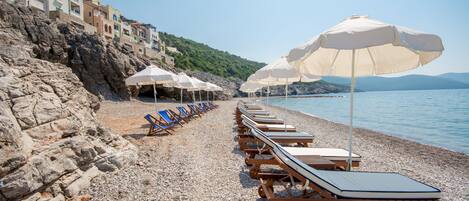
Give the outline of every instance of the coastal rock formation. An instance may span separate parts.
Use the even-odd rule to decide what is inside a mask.
[[[128,99],[130,96],[130,92],[125,84],[125,79],[136,72],[145,68],[145,66],[151,64],[142,58],[138,58],[118,44],[112,42],[108,42],[98,36],[78,32],[72,27],[62,23],[59,28],[64,35],[69,46],[70,66],[90,92],[99,96],[103,99],[111,100],[120,99]]]
[[[291,95],[308,95],[315,94],[336,93],[346,92],[350,91],[348,86],[339,85],[326,82],[322,81],[316,81],[318,82],[306,83],[295,83],[288,86],[288,94]],[[281,86],[274,86],[270,87],[270,95],[273,96],[284,96],[285,94],[285,86],[283,85]],[[268,91],[266,90],[268,89],[264,88],[264,92]],[[357,90],[355,91],[359,91],[361,90]]]
[[[136,157],[136,147],[121,137],[112,133],[97,123],[95,115],[95,111],[99,108],[99,98],[86,90],[83,84],[70,68],[62,63],[67,63],[68,51],[65,39],[54,27],[52,22],[33,13],[27,8],[15,7],[1,1],[0,6],[0,200],[26,199],[31,200],[62,200],[79,196],[80,191],[88,186],[90,179],[104,171],[113,171],[133,162]]]
[[[200,72],[188,72],[189,75],[197,78],[203,81],[209,82],[217,85],[223,88],[224,90],[220,92],[215,92],[215,95],[217,99],[222,100],[227,100],[232,98],[230,97],[236,97],[240,96],[239,88],[243,81],[237,78],[234,78],[231,80],[226,79],[222,77],[218,76],[206,72],[202,72],[198,71]]]
[[[127,77],[144,68],[149,62],[142,58],[138,58],[119,45],[113,42],[109,42],[96,35],[92,35],[85,33],[71,25],[57,21],[50,20],[44,13],[38,12],[34,12],[30,9],[26,7],[20,7],[14,6],[2,1],[0,4],[0,16],[5,27],[12,28],[19,32],[23,36],[22,40],[26,40],[30,42],[27,46],[32,50],[28,53],[32,57],[52,62],[64,64],[72,68],[74,72],[83,83],[85,88],[102,99],[128,99],[130,95],[124,81]],[[10,42],[15,39],[4,37],[5,41]],[[9,30],[3,30],[5,33]]]

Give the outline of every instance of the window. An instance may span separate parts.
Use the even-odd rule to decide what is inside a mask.
[[[103,26],[105,27],[105,32],[109,32],[108,31],[107,25]]]
[[[119,26],[118,25],[114,25],[114,30],[119,30]]]
[[[118,19],[116,15],[114,14],[113,16],[113,20],[116,21],[118,21]]]
[[[89,11],[89,17],[93,16],[92,15],[91,11],[90,13]]]

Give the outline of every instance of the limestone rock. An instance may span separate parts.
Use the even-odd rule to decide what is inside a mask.
[[[18,199],[31,200],[63,200],[78,197],[81,190],[89,185],[89,181],[101,171],[115,170],[133,162],[136,157],[137,148],[121,137],[105,129],[97,122],[95,112],[99,107],[99,98],[87,91],[83,84],[70,67],[65,66],[68,62],[68,55],[69,47],[64,36],[49,19],[33,12],[28,8],[12,6],[0,0],[0,50],[0,200],[14,200]],[[112,168],[99,168],[104,162]]]

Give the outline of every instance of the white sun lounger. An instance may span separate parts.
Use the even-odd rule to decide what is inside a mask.
[[[296,129],[295,127],[291,125],[279,124],[266,124],[258,123],[254,121],[248,117],[244,115],[242,115],[242,119],[247,122],[245,123],[253,126],[262,130],[271,131],[287,131],[291,132],[292,131],[296,131]]]
[[[334,171],[318,170],[309,166],[298,159],[285,148],[271,140],[265,135],[259,132],[258,134],[262,139],[266,140],[268,144],[272,146],[272,152],[274,156],[279,162],[281,167],[286,171],[301,181],[313,187],[321,196],[332,196],[326,199],[334,198],[338,199],[343,198],[366,199],[439,199],[441,193],[439,189],[433,187],[396,173],[389,173],[345,171]],[[333,194],[322,193],[322,191],[326,191]],[[262,183],[263,189],[266,183]],[[275,196],[273,193],[268,196]]]

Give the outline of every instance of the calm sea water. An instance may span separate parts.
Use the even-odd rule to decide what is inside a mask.
[[[401,91],[367,92],[355,93],[354,98],[354,126],[373,130],[422,143],[434,145],[452,150],[469,154],[469,89],[456,89],[454,90],[435,90]],[[305,113],[348,125],[349,121],[349,93],[343,93],[341,94],[330,94],[344,97],[324,98],[289,98],[286,104],[283,98],[271,98],[269,101],[270,104],[283,107],[285,106],[289,109],[300,111]]]

